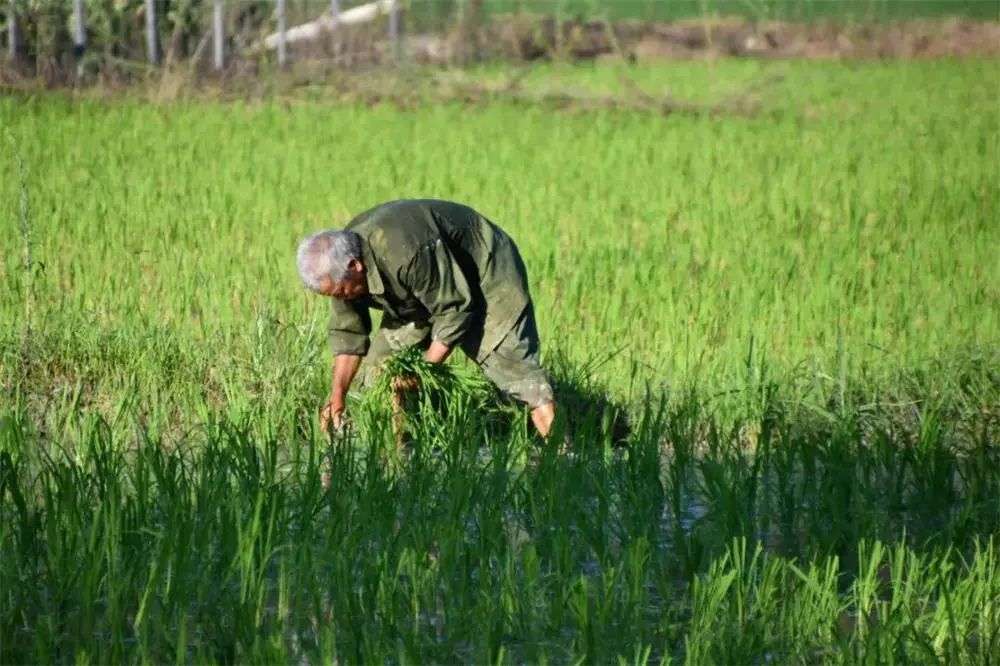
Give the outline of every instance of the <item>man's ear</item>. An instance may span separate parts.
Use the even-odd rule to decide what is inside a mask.
[[[360,260],[356,259],[351,259],[348,264],[348,267],[352,272],[360,274],[364,273],[364,265]]]

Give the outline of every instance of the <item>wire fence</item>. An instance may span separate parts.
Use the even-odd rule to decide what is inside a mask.
[[[156,66],[195,59],[221,71],[230,63],[241,58],[272,58],[279,64],[287,64],[296,52],[304,56],[343,54],[348,33],[364,33],[367,42],[401,46],[403,16],[420,13],[423,5],[433,5],[435,12],[452,2],[409,0],[376,0],[372,2],[341,0],[1,0],[0,29],[7,65],[39,68],[64,66],[71,61],[83,68],[100,60],[101,64],[133,62]]]
[[[748,20],[816,21],[821,20],[875,21],[928,16],[952,15],[1000,21],[998,0],[0,0],[0,40],[5,54],[0,67],[54,76],[62,72],[75,72],[77,76],[106,68],[157,67],[183,61],[203,70],[223,72],[246,63],[273,62],[282,67],[295,60],[321,58],[338,65],[350,66],[362,63],[397,63],[409,59],[453,62],[466,61],[493,52],[499,38],[520,55],[531,54],[537,41],[557,49],[577,32],[613,22],[668,21],[696,17],[738,16]],[[505,24],[504,30],[483,30],[483,25]]]

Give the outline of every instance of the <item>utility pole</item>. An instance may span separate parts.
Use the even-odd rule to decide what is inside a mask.
[[[85,17],[83,4],[83,0],[74,0],[73,12],[74,44],[74,55],[78,61],[82,58],[86,47],[86,36]]]
[[[157,65],[159,61],[155,0],[146,0],[145,4],[146,22],[146,35],[148,60],[151,65]]]
[[[276,10],[277,14],[278,42],[277,46],[278,62],[281,67],[285,66],[287,59],[287,39],[286,32],[287,28],[286,17],[286,0],[277,0]]]
[[[335,60],[340,55],[341,45],[339,20],[340,18],[340,0],[330,0],[330,10],[332,21],[332,47]]]
[[[213,5],[213,37],[214,67],[216,71],[224,70],[224,0],[214,0]]]
[[[16,0],[9,0],[8,4],[9,8],[8,25],[8,37],[9,55],[11,61],[17,61],[20,54],[20,34],[17,9],[16,4]]]

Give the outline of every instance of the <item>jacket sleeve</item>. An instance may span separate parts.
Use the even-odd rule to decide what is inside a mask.
[[[332,307],[328,328],[330,349],[334,355],[346,354],[363,356],[367,354],[369,346],[369,335],[371,331],[371,318],[367,307],[362,303],[355,301],[345,301],[331,297]]]
[[[474,312],[473,301],[470,288],[463,272],[443,242],[439,239],[419,250],[401,274],[401,281],[430,313],[431,338],[450,347],[457,346],[471,325]]]

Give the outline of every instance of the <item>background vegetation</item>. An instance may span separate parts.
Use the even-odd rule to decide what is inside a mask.
[[[994,0],[409,0],[404,2],[407,32],[441,34],[462,32],[462,39],[470,39],[471,24],[514,15],[549,16],[561,21],[578,19],[590,21],[666,21],[692,19],[740,18],[755,22],[777,20],[807,23],[864,24],[911,19],[965,18],[992,21],[1000,20],[1000,13]],[[69,0],[15,0],[5,3],[0,18],[0,44],[6,46],[13,7],[17,11],[21,66],[29,62],[34,73],[49,81],[70,80],[78,62],[73,52],[73,3]],[[87,52],[82,61],[84,69],[125,76],[143,71],[141,64],[148,57],[145,38],[146,0],[84,0]],[[156,0],[157,38],[161,61],[171,64],[196,56],[207,62],[213,2],[209,0]],[[276,30],[275,0],[227,0],[224,6],[224,26],[227,54],[248,54],[263,35]],[[286,0],[288,26],[310,21],[329,10],[330,0]],[[341,10],[365,3],[358,0],[341,0]],[[364,40],[365,43],[384,32],[383,26]]]

